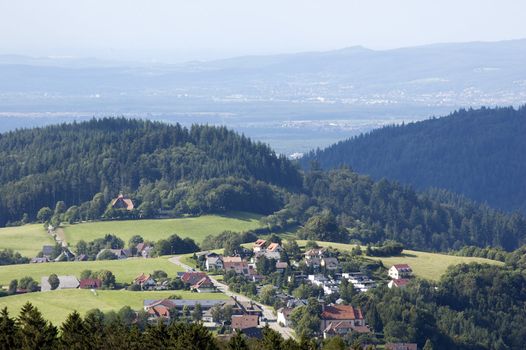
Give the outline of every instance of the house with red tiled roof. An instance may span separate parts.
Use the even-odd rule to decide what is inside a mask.
[[[268,259],[274,259],[279,261],[281,257],[281,253],[283,252],[283,248],[277,243],[272,243],[267,246],[267,247],[264,254]]]
[[[124,209],[130,211],[134,209],[134,204],[132,200],[128,198],[125,198],[124,195],[120,194],[117,198],[113,199],[111,203],[111,207],[115,209]]]
[[[207,274],[203,272],[196,272],[190,271],[182,274],[180,278],[181,278],[182,282],[183,282],[190,285],[191,286],[195,285],[195,284],[205,277],[207,277]]]
[[[246,276],[248,276],[250,273],[247,261],[238,256],[234,256],[236,257],[223,257],[223,264],[225,272],[231,271],[235,271],[236,274],[242,274]]]
[[[101,287],[102,286],[102,282],[100,279],[86,278],[88,279],[83,279],[79,281],[79,288],[84,289],[97,289]]]
[[[390,289],[394,287],[395,288],[403,288],[411,281],[408,279],[392,279],[388,284],[388,286]]]
[[[348,329],[355,327],[358,332],[364,331],[363,327],[365,326],[365,321],[364,316],[360,308],[356,308],[351,305],[328,305],[323,307],[323,310],[321,316],[321,331],[347,328]]]
[[[253,252],[256,253],[257,253],[265,249],[266,241],[267,240],[262,239],[258,239],[253,245]]]
[[[388,274],[390,278],[395,279],[409,278],[412,277],[412,272],[413,274],[412,268],[407,264],[395,264],[388,270]]]
[[[191,289],[196,291],[200,293],[212,292],[216,292],[216,288],[211,279],[207,276],[206,276],[199,280],[198,282],[191,286]]]
[[[257,315],[250,315],[246,314],[244,315],[232,315],[231,321],[231,325],[232,329],[237,330],[244,330],[244,329],[257,327],[259,324],[259,316]]]
[[[142,289],[151,289],[155,287],[156,286],[156,282],[150,274],[146,274],[142,273],[142,274],[136,277],[133,282],[135,284],[141,286]]]

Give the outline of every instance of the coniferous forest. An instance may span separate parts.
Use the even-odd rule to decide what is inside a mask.
[[[526,106],[518,108],[483,108],[475,110],[460,110],[442,118],[433,118],[425,121],[396,126],[389,126],[340,142],[322,150],[313,151],[301,160],[302,166],[307,169],[314,160],[324,169],[333,168],[345,164],[360,173],[369,175],[376,179],[387,178],[411,185],[420,190],[432,187],[446,189],[466,196],[479,202],[485,202],[493,207],[508,211],[518,210],[526,214]]]
[[[0,225],[51,220],[53,210],[60,207],[61,219],[72,223],[87,220],[141,218],[187,214],[194,215],[239,210],[267,215],[261,221],[272,230],[286,229],[292,225],[305,226],[299,233],[303,238],[343,242],[357,241],[366,244],[393,240],[403,243],[406,248],[435,251],[458,250],[465,246],[493,247],[511,251],[526,243],[526,219],[518,213],[507,214],[443,190],[418,193],[408,186],[386,180],[375,181],[344,167],[326,172],[317,167],[302,172],[288,159],[277,155],[267,146],[250,140],[224,128],[197,126],[187,129],[180,126],[145,121],[107,118],[78,124],[67,124],[0,134]],[[108,205],[121,192],[133,198],[137,209],[131,211],[108,210]]]

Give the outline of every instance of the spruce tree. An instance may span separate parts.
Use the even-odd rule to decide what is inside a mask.
[[[85,328],[84,323],[80,315],[77,311],[75,311],[69,315],[60,328],[61,332],[60,342],[61,346],[65,349],[77,350],[90,349],[90,344],[88,341],[87,333]]]
[[[16,334],[17,332],[17,326],[14,320],[10,318],[6,306],[0,311],[0,350],[5,350],[14,349],[18,347]]]
[[[22,350],[23,349],[31,350],[36,349],[43,350],[56,348],[57,338],[57,329],[43,318],[39,310],[30,303],[26,303],[22,308],[19,316],[17,320],[18,326],[18,336]]]

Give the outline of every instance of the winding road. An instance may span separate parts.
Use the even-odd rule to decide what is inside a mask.
[[[289,327],[282,327],[277,323],[277,319],[272,308],[268,306],[262,304],[244,295],[238,294],[230,291],[227,285],[219,281],[212,276],[208,275],[210,279],[219,291],[231,297],[236,297],[240,301],[244,302],[248,302],[252,301],[262,307],[263,311],[263,317],[266,318],[268,326],[272,329],[278,332],[286,339],[293,338],[294,334],[293,330]],[[188,271],[192,271],[194,269],[181,261],[181,255],[178,255],[171,258],[168,260],[172,263],[179,266]]]

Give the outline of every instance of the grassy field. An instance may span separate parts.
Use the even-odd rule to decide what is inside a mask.
[[[28,257],[32,257],[36,256],[38,252],[42,250],[42,245],[53,245],[54,243],[53,239],[46,232],[42,224],[32,224],[16,227],[0,228],[0,249],[12,249],[19,252],[24,256]]]
[[[78,277],[83,270],[90,270],[94,271],[104,269],[112,271],[116,277],[117,282],[131,282],[135,277],[141,273],[150,273],[156,270],[163,270],[172,276],[183,269],[169,262],[167,257],[148,259],[134,258],[123,260],[111,260],[78,262],[64,262],[37,264],[31,264],[0,266],[0,285],[8,285],[12,279],[19,279],[25,276],[33,277],[40,285],[41,276],[48,276],[52,273],[59,275],[74,275]]]
[[[197,217],[170,219],[144,220],[110,221],[100,222],[84,223],[64,226],[64,232],[66,241],[73,247],[79,240],[91,241],[97,238],[101,238],[108,233],[112,233],[123,239],[126,244],[133,235],[141,235],[145,240],[157,241],[162,238],[166,238],[173,234],[177,234],[182,237],[189,237],[193,239],[198,243],[202,241],[207,235],[220,233],[226,230],[238,232],[254,229],[260,227],[259,221],[260,216],[254,214],[236,212],[226,215],[205,215]]]
[[[394,264],[408,264],[412,267],[413,271],[416,276],[432,280],[439,280],[440,278],[446,271],[449,266],[464,263],[476,262],[479,263],[485,263],[497,265],[503,265],[503,263],[496,261],[487,259],[472,257],[462,257],[435,253],[431,253],[409,250],[404,250],[401,256],[391,257],[372,258],[370,259],[381,260],[387,268]],[[355,245],[327,242],[318,242],[319,245],[327,247],[329,246],[341,250],[351,250]],[[297,240],[300,247],[305,245],[306,241]]]
[[[87,311],[92,309],[97,308],[103,311],[118,310],[127,305],[136,310],[142,309],[144,299],[160,299],[165,298],[171,295],[179,295],[185,299],[225,299],[228,297],[221,293],[194,293],[187,291],[137,292],[133,292],[121,290],[117,291],[109,291],[101,290],[94,293],[88,290],[72,289],[74,290],[62,290],[46,292],[38,292],[0,298],[0,309],[7,306],[11,316],[16,316],[23,305],[29,301],[41,311],[45,318],[58,325],[64,321],[68,314],[75,310],[83,314]]]

